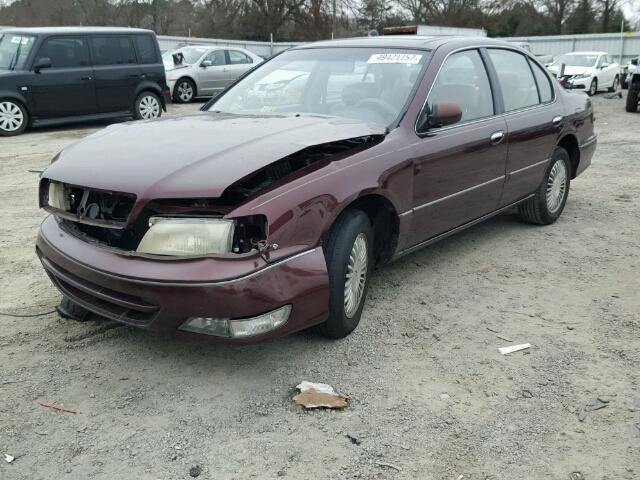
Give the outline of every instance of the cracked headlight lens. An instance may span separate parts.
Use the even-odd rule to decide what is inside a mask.
[[[145,234],[137,249],[139,253],[174,256],[192,256],[231,253],[235,225],[234,221],[217,218],[150,217],[149,222],[149,229]]]

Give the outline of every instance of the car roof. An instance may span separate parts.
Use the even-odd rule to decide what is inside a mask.
[[[2,33],[18,33],[39,35],[62,34],[81,34],[104,33],[153,33],[151,30],[135,28],[117,27],[29,27],[27,28],[13,28],[2,30]]]
[[[505,46],[512,47],[517,46],[512,43],[486,37],[474,36],[430,36],[408,35],[391,35],[389,36],[359,37],[333,40],[320,41],[297,46],[293,49],[319,48],[342,47],[372,47],[395,48],[407,48],[429,50],[434,49],[443,45],[447,45],[453,48],[472,46],[476,45],[491,46]]]

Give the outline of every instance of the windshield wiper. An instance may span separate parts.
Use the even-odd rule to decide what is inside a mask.
[[[16,51],[9,64],[8,69],[10,70],[14,70],[17,65],[20,56],[22,44],[22,38],[21,38],[18,44]]]

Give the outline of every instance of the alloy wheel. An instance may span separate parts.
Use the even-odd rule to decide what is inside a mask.
[[[1,129],[7,132],[15,132],[21,128],[25,120],[23,112],[17,104],[9,101],[0,102],[0,129]]]
[[[568,174],[566,164],[563,160],[558,160],[553,166],[549,174],[546,187],[546,197],[547,207],[550,213],[556,213],[561,206],[566,192]]]
[[[348,318],[352,318],[357,311],[362,300],[367,277],[368,263],[368,251],[367,238],[364,233],[359,233],[354,242],[351,250],[347,267],[344,289],[344,304],[345,314]]]
[[[178,85],[177,90],[178,96],[184,103],[191,101],[194,93],[192,85],[188,81],[183,81]]]
[[[595,80],[593,80],[590,86],[590,95],[592,96],[596,95],[597,91],[597,81]]]
[[[146,120],[158,118],[160,115],[160,106],[159,102],[156,97],[151,95],[148,95],[143,97],[140,101],[139,105],[140,117]]]

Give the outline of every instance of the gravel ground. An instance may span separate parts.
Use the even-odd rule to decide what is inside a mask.
[[[599,146],[592,167],[574,183],[563,217],[552,227],[534,227],[518,222],[513,213],[502,215],[376,271],[359,329],[343,341],[328,341],[306,332],[254,346],[228,346],[191,343],[135,330],[97,319],[82,323],[62,319],[55,313],[33,318],[0,317],[0,479],[188,479],[196,475],[208,479],[286,478],[299,479],[459,479],[569,479],[573,472],[581,472],[585,479],[637,479],[640,475],[640,256],[640,115],[625,114],[622,101],[596,97]],[[0,199],[0,310],[24,313],[52,311],[60,298],[33,254],[37,226],[44,216],[37,206],[37,174],[27,170],[42,168],[59,149],[105,125],[86,128],[66,127],[32,131],[20,137],[0,139]],[[351,400],[347,410],[305,412],[291,402],[294,386],[303,379],[328,383]],[[496,347],[531,342],[531,350],[502,357]],[[77,409],[78,414],[56,413],[37,404],[46,401]],[[607,408],[584,411],[584,406],[599,398]],[[170,108],[173,115],[197,109],[197,105]],[[17,458],[10,464],[1,459],[4,452]]]

